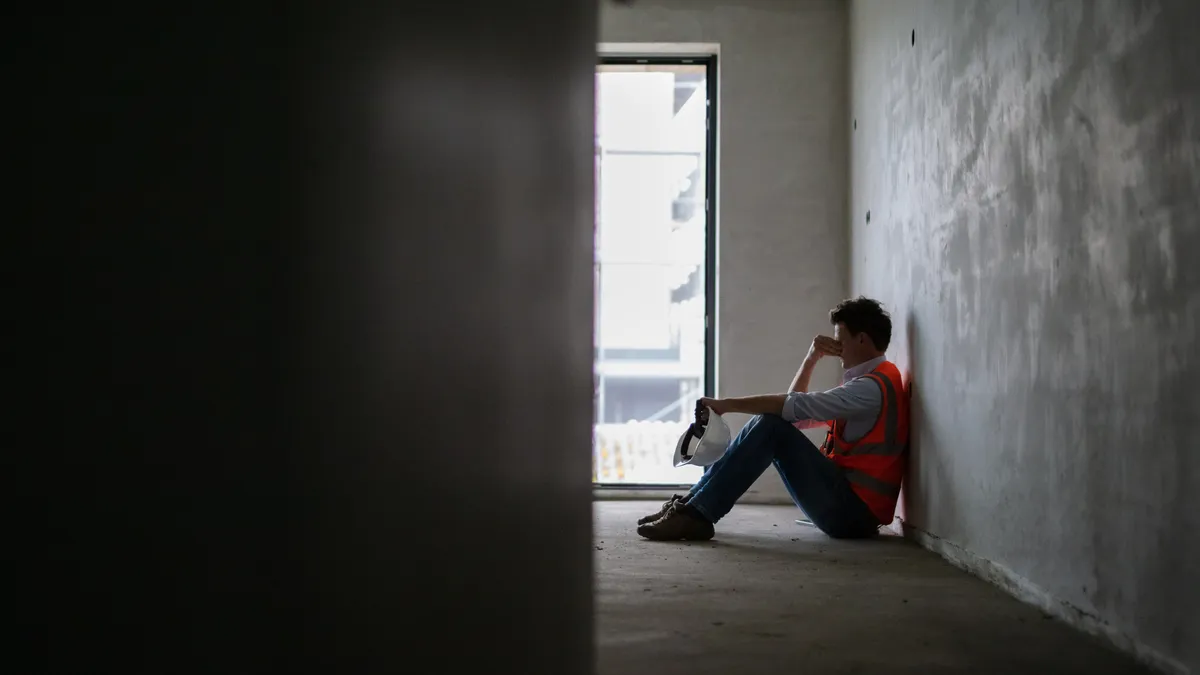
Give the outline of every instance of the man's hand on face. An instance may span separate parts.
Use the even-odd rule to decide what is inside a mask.
[[[840,357],[842,353],[842,346],[835,338],[822,335],[817,335],[813,340],[808,351],[807,359],[812,360],[818,360],[824,356]]]

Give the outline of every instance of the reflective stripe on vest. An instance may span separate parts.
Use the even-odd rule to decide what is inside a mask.
[[[899,455],[905,446],[897,441],[899,403],[896,392],[890,378],[881,374],[871,373],[881,384],[886,395],[885,402],[887,409],[887,415],[885,423],[885,436],[884,445],[888,446],[885,452],[867,453],[856,453],[857,447],[851,449],[847,454],[868,454]]]
[[[893,456],[901,454],[904,449],[903,445],[896,443],[861,443],[841,454],[845,456],[874,455],[883,456]]]
[[[900,485],[887,482],[874,477],[860,470],[852,469],[845,469],[844,474],[848,481],[889,497],[897,497],[900,492]]]

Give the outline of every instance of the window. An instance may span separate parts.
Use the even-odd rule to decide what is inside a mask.
[[[676,485],[693,482],[702,470],[696,467],[674,468],[671,461],[676,441],[691,421],[695,399],[713,390],[713,276],[715,136],[715,58],[603,58],[596,68],[596,157],[595,357],[596,401],[593,458],[593,482],[606,485]]]

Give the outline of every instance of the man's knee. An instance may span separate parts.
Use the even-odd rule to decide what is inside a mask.
[[[770,414],[761,414],[753,417],[748,424],[757,427],[761,426],[765,428],[781,428],[792,427],[791,423],[784,420],[781,416]]]
[[[775,415],[765,414],[767,415],[756,415],[747,422],[738,436],[739,441],[749,441],[753,443],[776,442],[783,438],[788,429],[795,430],[790,423]]]

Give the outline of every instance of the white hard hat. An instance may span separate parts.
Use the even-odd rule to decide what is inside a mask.
[[[708,424],[704,426],[694,423],[682,434],[676,446],[673,463],[676,468],[687,465],[707,466],[714,463],[723,456],[731,440],[730,430],[720,415],[708,408]],[[691,443],[694,438],[699,440],[693,449]]]

